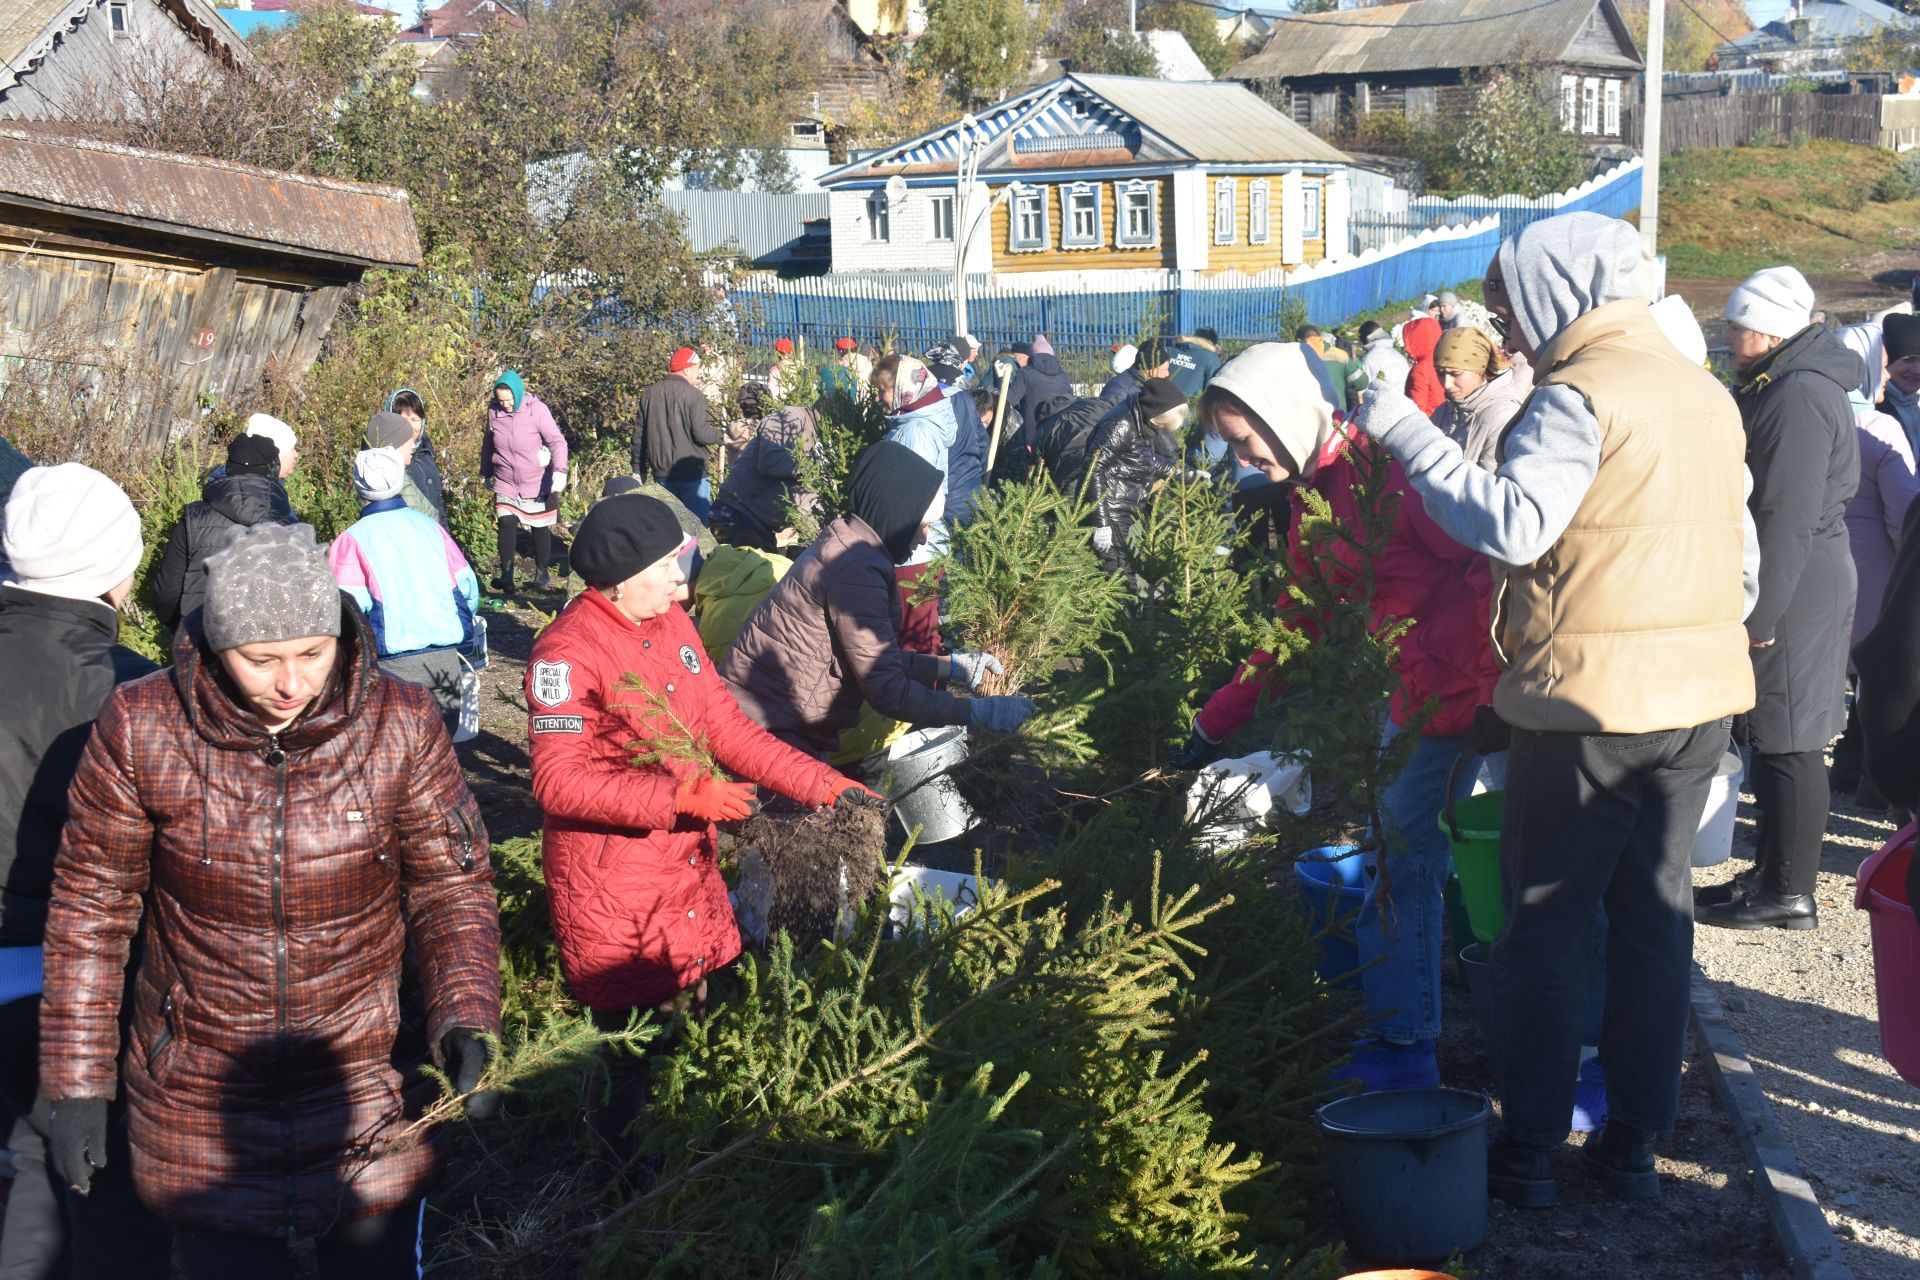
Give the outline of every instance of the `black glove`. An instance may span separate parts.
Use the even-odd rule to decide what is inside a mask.
[[[492,1090],[473,1092],[493,1056],[492,1049],[480,1032],[469,1028],[455,1028],[444,1036],[441,1045],[444,1067],[457,1093],[466,1094],[465,1109],[467,1116],[474,1120],[488,1120],[498,1113],[501,1100],[500,1092]]]
[[[1468,749],[1471,754],[1482,756],[1508,750],[1511,744],[1512,728],[1497,713],[1491,705],[1476,706],[1468,741]]]
[[[1183,747],[1168,758],[1168,767],[1178,770],[1197,769],[1215,760],[1221,755],[1224,744],[1213,741],[1205,736],[1200,729],[1196,717],[1193,723],[1189,739]]]
[[[843,791],[835,798],[834,805],[836,809],[849,810],[860,808],[871,808],[884,809],[887,804],[886,799],[863,786],[854,786]]]
[[[57,1102],[52,1105],[49,1142],[52,1163],[59,1179],[81,1195],[88,1194],[94,1172],[107,1166],[107,1099],[81,1097]]]

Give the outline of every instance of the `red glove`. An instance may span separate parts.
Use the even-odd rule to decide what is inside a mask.
[[[675,811],[706,822],[723,822],[744,819],[752,813],[755,788],[749,783],[727,782],[702,773],[685,778],[676,790],[674,803]]]
[[[885,808],[886,800],[860,783],[843,776],[839,776],[829,783],[828,803],[838,806],[842,804]]]

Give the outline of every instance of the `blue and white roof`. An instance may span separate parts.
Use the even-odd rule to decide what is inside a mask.
[[[818,179],[821,186],[953,172],[965,147],[981,148],[981,176],[1036,168],[1201,163],[1349,163],[1345,154],[1293,122],[1243,86],[1233,82],[1173,82],[1150,78],[1074,74],[1023,92],[984,111],[832,170]]]

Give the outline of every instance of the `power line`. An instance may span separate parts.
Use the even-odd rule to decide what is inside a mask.
[[[1722,31],[1693,5],[1690,0],[1680,0],[1682,6],[1714,34],[1720,38],[1723,43],[1729,44],[1733,43],[1734,38],[1728,36]]]
[[[1399,30],[1420,30],[1470,26],[1510,19],[1569,3],[1587,4],[1590,0],[1540,0],[1535,4],[1485,15],[1424,22],[1400,22],[1396,23],[1344,21],[1321,14],[1299,14],[1265,13],[1258,15],[1279,23],[1303,23],[1318,27],[1332,27],[1377,30],[1388,28]],[[1170,0],[1174,2],[1217,11],[1217,6],[1207,0]],[[1380,5],[1381,8],[1401,6]]]

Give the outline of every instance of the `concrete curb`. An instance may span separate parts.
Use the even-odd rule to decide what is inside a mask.
[[[1741,1148],[1755,1173],[1773,1231],[1796,1280],[1856,1280],[1853,1273],[1784,1132],[1780,1129],[1765,1093],[1710,983],[1697,965],[1693,971],[1691,994],[1692,1026],[1707,1050],[1707,1061],[1720,1099],[1732,1116]]]

